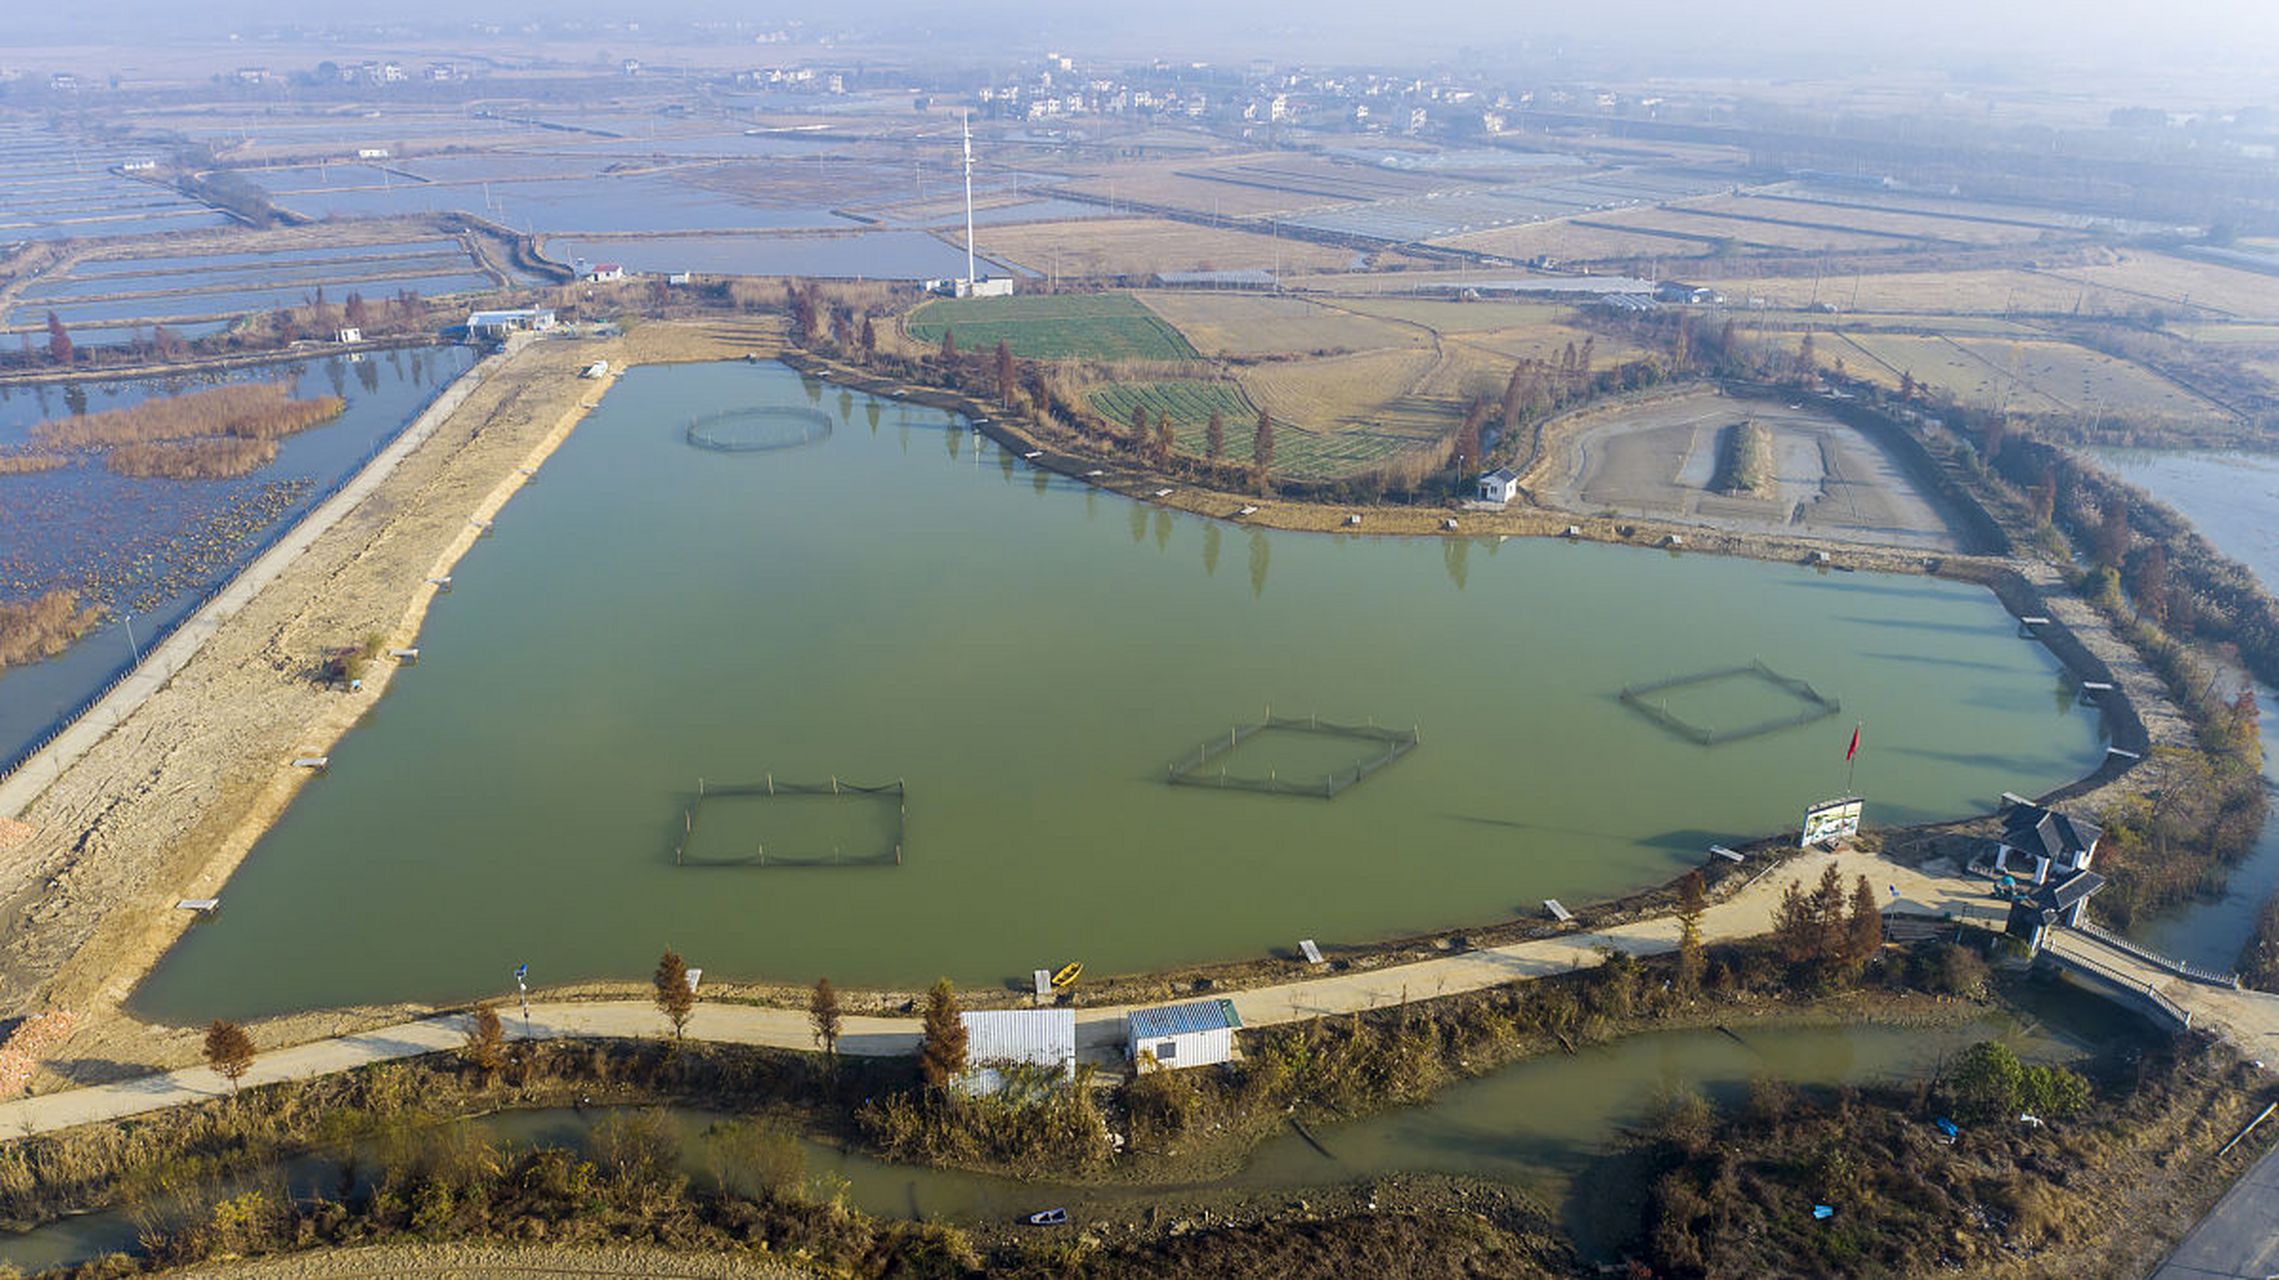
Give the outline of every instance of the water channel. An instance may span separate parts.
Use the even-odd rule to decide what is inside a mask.
[[[2098,464],[2183,514],[2218,550],[2245,564],[2267,590],[2279,591],[2279,461],[2276,455],[2223,451],[2166,451],[2109,449],[2095,452]],[[2231,869],[2222,895],[2194,902],[2137,923],[2133,932],[2156,949],[2219,972],[2232,970],[2253,933],[2263,905],[2279,888],[2279,807],[2275,807],[2251,851]],[[2279,736],[2279,693],[2258,684],[2259,719],[2265,744],[2264,775],[2268,783],[2279,786],[2279,759],[2268,748]]]
[[[2026,991],[2018,1008],[1943,1027],[1835,1026],[1681,1030],[1643,1034],[1561,1055],[1527,1060],[1442,1091],[1430,1103],[1314,1128],[1319,1147],[1289,1132],[1256,1147],[1235,1173],[1206,1181],[1171,1185],[1059,1185],[895,1164],[814,1139],[802,1140],[810,1195],[843,1195],[848,1203],[876,1217],[1003,1222],[1044,1207],[1067,1207],[1078,1221],[1137,1213],[1158,1204],[1215,1191],[1292,1192],[1399,1174],[1454,1174],[1520,1187],[1561,1216],[1587,1253],[1610,1253],[1634,1229],[1645,1189],[1624,1184],[1605,1160],[1669,1092],[1691,1088],[1722,1104],[1738,1103],[1754,1078],[1771,1077],[1806,1085],[1861,1084],[1923,1077],[1970,1043],[2000,1037],[2028,1061],[2069,1063],[2142,1033],[2142,1026],[2106,1002],[2066,986]],[[65,1219],[0,1242],[0,1263],[32,1271],[133,1249],[143,1221],[179,1221],[201,1213],[214,1196],[205,1193],[153,1211],[114,1210]],[[514,1111],[467,1122],[502,1145],[583,1148],[611,1109]],[[267,1172],[230,1179],[220,1191],[279,1180],[296,1195],[340,1194],[338,1158],[314,1153]],[[705,1134],[726,1115],[683,1108],[668,1113],[680,1140],[682,1171],[701,1186],[716,1185]],[[373,1151],[368,1143],[359,1166],[370,1177]]]
[[[402,676],[225,888],[222,913],[192,930],[134,997],[146,1016],[190,1020],[376,1000],[449,1000],[498,989],[522,961],[538,983],[645,974],[666,941],[715,974],[871,985],[1012,982],[1072,958],[1109,973],[1460,925],[1662,883],[1718,842],[1795,825],[1802,806],[1844,789],[1844,743],[1866,721],[1858,778],[1874,824],[1956,816],[2084,774],[2102,753],[2098,722],[1986,591],[1960,584],[1603,546],[1269,533],[1150,507],[1030,470],[934,409],[866,399],[768,363],[638,368],[624,378],[466,558],[422,633],[423,662]],[[1421,730],[1421,747],[1330,800],[1165,785],[1166,765],[1271,708],[1278,715]],[[1624,685],[1759,661],[1842,703],[1817,723],[1706,748],[1620,702]],[[758,421],[827,419],[829,437],[800,449],[728,454],[690,447],[689,423],[742,407]],[[1307,778],[1380,749],[1294,732],[1265,735],[1222,762],[1231,771]],[[1776,685],[1749,678],[1658,695],[1676,714],[1736,721],[1794,715],[1799,703]],[[793,805],[719,791],[831,780],[906,785],[904,798]],[[675,865],[702,779],[699,832],[769,866]]]

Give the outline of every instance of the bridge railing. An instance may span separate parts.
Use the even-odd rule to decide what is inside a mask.
[[[2234,989],[2240,988],[2241,980],[2236,972],[2219,973],[2184,961],[2163,955],[2085,919],[2079,924],[2072,927],[2146,963],[2194,981]]]
[[[2094,958],[2083,949],[2067,950],[2045,947],[2044,954],[2062,964],[2086,971],[2143,1001],[2158,1014],[2173,1022],[2179,1029],[2190,1030],[2193,1020],[2193,1013],[2150,984],[2139,981],[2134,976]]]

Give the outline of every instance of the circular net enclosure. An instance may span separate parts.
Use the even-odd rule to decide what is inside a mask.
[[[688,422],[684,435],[690,446],[710,451],[732,453],[763,452],[803,447],[828,439],[834,430],[831,416],[812,407],[768,406],[733,409],[700,416]]]

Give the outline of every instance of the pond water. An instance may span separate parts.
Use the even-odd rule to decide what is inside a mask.
[[[346,259],[460,252],[460,246],[450,239],[424,239],[364,245],[306,246],[277,251],[185,255],[157,255],[99,259],[80,262],[70,268],[70,276],[75,279],[98,276],[180,272],[184,273],[269,265],[297,265],[319,261],[336,262]]]
[[[126,294],[147,295],[180,291],[210,291],[266,285],[325,286],[333,299],[356,285],[346,282],[379,280],[392,276],[442,275],[469,272],[471,263],[466,253],[446,245],[442,251],[385,257],[367,256],[349,260],[298,262],[287,259],[265,264],[224,267],[190,267],[183,270],[109,274],[37,281],[18,296],[24,300],[47,302]],[[384,286],[365,285],[373,293],[384,292]]]
[[[9,323],[19,326],[35,325],[53,310],[65,324],[179,316],[208,316],[305,305],[319,285],[311,283],[276,287],[176,293],[158,297],[133,297],[91,301],[54,300],[23,305],[10,313]],[[469,271],[450,274],[369,279],[335,279],[324,282],[328,298],[342,297],[351,289],[368,292],[377,299],[407,289],[426,297],[457,293],[488,291],[493,287],[489,277]],[[376,272],[385,272],[385,266],[372,268]]]
[[[191,1020],[376,1000],[449,1000],[493,990],[523,961],[538,984],[645,974],[666,938],[717,976],[881,984],[1010,982],[1072,958],[1109,973],[1474,923],[1664,882],[1720,841],[1794,825],[1803,806],[1840,791],[1852,722],[1868,723],[1858,775],[1872,822],[1903,823],[1985,810],[2004,789],[2032,793],[2085,773],[2102,755],[2099,725],[1986,591],[1957,584],[1590,545],[1275,534],[1172,513],[1029,471],[937,410],[865,399],[764,363],[637,369],[626,375],[463,562],[422,634],[423,663],[396,683],[225,889],[223,913],[190,932],[134,997],[147,1016]],[[775,867],[675,866],[696,792],[773,781],[907,783],[905,849],[779,849]],[[1421,729],[1422,746],[1330,801],[1166,785],[1166,765],[1272,709],[1278,716]],[[1625,684],[1759,660],[1843,702],[1842,718],[1707,749],[1675,736],[1617,700]],[[828,414],[836,434],[803,449],[729,455],[687,445],[690,420],[743,407]],[[1225,763],[1237,774],[1273,766],[1237,751]],[[846,864],[789,870],[787,852]]]
[[[233,372],[231,379],[293,378],[297,396],[341,395],[348,407],[332,422],[280,441],[277,461],[245,477],[213,480],[138,479],[116,475],[96,460],[38,474],[0,476],[0,598],[20,598],[64,584],[112,610],[112,619],[51,660],[0,671],[0,768],[129,663],[137,650],[184,617],[208,591],[247,562],[410,420],[473,360],[464,347],[389,351],[359,361],[342,356]],[[43,419],[121,407],[182,386],[126,382],[0,390],[0,447],[20,446]]]
[[[1634,1231],[1644,1192],[1604,1162],[1669,1093],[1696,1089],[1724,1106],[1740,1102],[1753,1079],[1771,1077],[1806,1085],[1858,1084],[1920,1078],[1972,1043],[2001,1038],[2029,1062],[2073,1062],[2143,1030],[2108,1003],[2062,985],[2025,992],[2021,1006],[1947,1027],[1742,1027],[1731,1036],[1713,1029],[1655,1032],[1519,1063],[1444,1090],[1427,1103],[1311,1128],[1318,1145],[1290,1131],[1261,1142],[1232,1175],[1177,1185],[1057,1184],[898,1164],[812,1138],[801,1141],[811,1196],[838,1195],[868,1214],[890,1218],[1004,1222],[1047,1207],[1067,1207],[1077,1220],[1137,1213],[1205,1191],[1301,1192],[1399,1174],[1459,1174],[1524,1189],[1560,1214],[1588,1254],[1609,1253]],[[134,1249],[139,1222],[151,1212],[108,1211],[60,1221],[0,1242],[0,1262],[31,1270]],[[619,1110],[558,1108],[505,1113],[466,1122],[496,1141],[514,1147],[589,1148],[595,1128]],[[699,1108],[665,1112],[680,1143],[681,1170],[700,1186],[717,1186],[707,1132],[733,1117]],[[294,1194],[339,1194],[338,1160],[316,1154],[290,1161],[274,1173],[242,1175],[223,1190],[281,1180]],[[213,1195],[167,1211],[188,1218]],[[366,1143],[362,1171],[369,1178],[374,1144]]]
[[[2246,565],[2267,590],[2279,591],[2279,455],[2212,451],[2110,450],[2095,451],[2099,464],[2180,512],[2220,551]],[[2223,894],[2136,922],[2131,932],[2162,952],[2221,972],[2233,969],[2254,931],[2263,905],[2279,888],[2279,806],[2275,806],[2251,852],[2231,869]],[[2279,760],[2268,746],[2279,739],[2279,695],[2259,684],[2257,692],[2265,754],[2264,777],[2279,787]]]

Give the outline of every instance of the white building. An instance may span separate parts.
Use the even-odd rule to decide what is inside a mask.
[[[1506,505],[1515,498],[1518,490],[1517,475],[1508,468],[1499,468],[1478,477],[1478,496],[1480,501]]]
[[[342,344],[352,344],[361,342],[364,338],[359,327],[341,327],[336,334],[336,341]]]
[[[1230,999],[1218,999],[1139,1009],[1128,1014],[1128,1054],[1139,1072],[1199,1066],[1232,1061],[1234,1050],[1234,1033],[1243,1024]]]
[[[1075,1012],[1071,1008],[968,1011],[959,1015],[967,1036],[967,1069],[958,1086],[969,1094],[990,1094],[1001,1090],[1005,1078],[999,1069],[1008,1065],[1045,1068],[1073,1081],[1076,1061]]]
[[[612,263],[596,264],[586,276],[588,281],[597,283],[623,280],[626,273],[622,265]]]
[[[471,312],[466,322],[469,337],[487,339],[503,338],[514,331],[543,331],[552,329],[556,322],[555,312],[550,309],[519,309]]]

